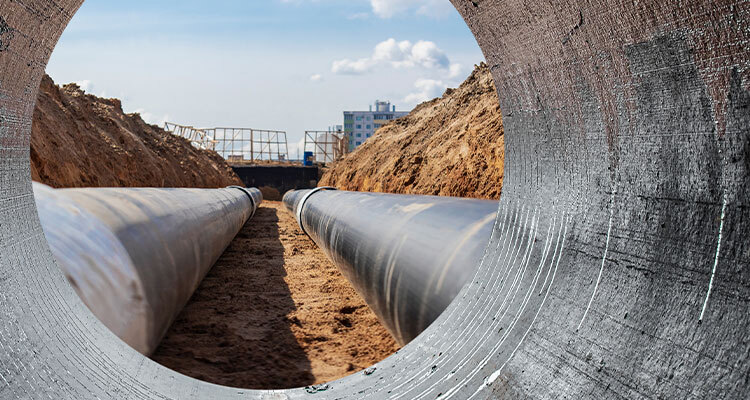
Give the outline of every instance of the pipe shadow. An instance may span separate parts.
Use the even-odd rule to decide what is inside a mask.
[[[244,227],[209,273],[178,317],[153,355],[153,360],[180,373],[205,381],[232,387],[252,389],[279,389],[300,387],[312,384],[315,379],[311,371],[311,362],[293,334],[288,314],[297,308],[291,296],[291,292],[285,280],[284,249],[279,233],[277,210],[261,206],[253,218]]]

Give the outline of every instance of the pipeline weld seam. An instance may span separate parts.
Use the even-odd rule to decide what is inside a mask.
[[[520,209],[516,209],[513,219],[514,223],[509,223],[507,227],[511,237],[509,245],[505,249],[505,256],[499,259],[507,260],[506,271],[506,275],[501,280],[503,288],[509,274],[511,261],[509,256],[516,247],[520,253],[520,247],[521,232],[527,228],[530,210],[526,212],[526,217],[522,226],[518,218],[524,213],[525,205],[522,205]],[[479,324],[475,320],[477,313],[471,312],[478,307],[485,305],[486,303],[477,298],[472,304],[471,309],[463,311],[459,316],[459,320],[453,323],[466,327],[470,332],[464,331],[462,336],[471,336],[479,330]],[[486,272],[491,280],[488,284],[488,286],[494,285],[499,278],[499,274],[494,274],[492,269],[488,269]],[[407,378],[390,390],[394,391],[401,388],[405,385],[411,382],[412,378]],[[425,376],[412,385],[415,386],[423,382],[427,379],[428,372],[426,366],[423,370]],[[459,355],[467,344],[464,340],[454,354]],[[458,361],[462,362],[467,358],[471,357],[473,353],[466,355]],[[493,306],[498,300],[498,296],[490,296],[493,300]],[[467,321],[464,320],[471,315],[471,320]],[[475,279],[480,271],[475,272]],[[403,397],[404,393],[395,398]],[[513,229],[514,224],[518,229]],[[493,260],[498,260],[498,258],[493,258]],[[453,360],[452,356],[449,360]]]
[[[615,203],[614,203],[616,192],[613,192],[610,199],[610,213],[609,224],[604,252],[598,277],[591,297],[581,320],[575,332],[579,332],[589,312],[600,285],[602,278],[606,261],[607,260],[610,243],[612,227],[613,227],[614,213]]]
[[[726,193],[724,193],[718,237],[713,267],[706,296],[703,305],[701,313],[700,312],[699,322],[703,321],[709,300],[712,293],[716,273],[718,266],[721,249],[722,245],[724,225],[726,217],[727,201]]]
[[[308,199],[314,194],[321,191],[327,191],[329,190],[334,191],[338,190],[333,187],[319,187],[314,189],[313,189],[305,195],[302,198],[298,204],[296,214],[298,223],[301,229],[305,234],[309,236],[309,235],[305,229],[302,220],[303,209]]]

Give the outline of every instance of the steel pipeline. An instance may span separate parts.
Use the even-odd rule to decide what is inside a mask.
[[[284,197],[285,208],[295,213],[302,228],[327,254],[351,282],[399,342],[404,345],[414,339],[444,311],[474,272],[489,241],[499,202],[493,201],[445,197],[351,192],[320,189],[288,192]]]
[[[504,169],[503,192],[492,237],[475,275],[451,305],[421,336],[365,374],[357,373],[315,391],[314,399],[547,399],[670,398],[748,399],[750,355],[746,332],[750,331],[750,126],[750,16],[747,0],[695,0],[614,2],[602,0],[539,1],[451,0],[477,39],[493,75],[503,116],[505,154]],[[83,306],[54,263],[40,227],[32,193],[29,149],[36,91],[55,43],[83,1],[0,0],[0,366],[0,398],[109,399],[311,399],[308,389],[253,391],[205,383],[149,362],[116,339]]]
[[[153,352],[171,324],[216,261],[263,200],[259,190],[236,187],[224,189],[69,189],[57,190],[34,182],[34,193],[43,229],[50,247],[65,275],[89,309],[115,334],[141,353],[148,355]]]

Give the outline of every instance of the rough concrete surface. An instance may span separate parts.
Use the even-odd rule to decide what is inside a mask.
[[[747,398],[749,389],[750,271],[750,208],[750,113],[749,2],[745,0],[698,1],[694,0],[619,2],[572,0],[565,2],[531,2],[519,0],[453,0],[477,38],[495,78],[506,135],[506,164],[503,193],[493,237],[474,279],[436,323],[412,343],[365,374],[359,373],[323,387],[272,392],[246,391],[202,383],[154,364],[117,341],[87,312],[52,261],[41,234],[31,195],[29,164],[30,121],[37,88],[53,46],[80,1],[0,0],[0,254],[0,362],[3,366],[0,393],[2,398],[168,398],[191,399],[244,398],[277,399],[314,398],[598,398]]]

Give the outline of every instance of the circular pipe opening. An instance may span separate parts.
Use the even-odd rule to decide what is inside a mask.
[[[354,398],[627,397],[689,397],[746,398],[749,365],[744,336],[749,329],[746,235],[750,228],[746,213],[748,194],[748,45],[748,22],[743,1],[608,4],[586,1],[561,4],[454,0],[487,56],[497,82],[509,138],[507,178],[496,229],[484,259],[470,285],[432,327],[407,348],[379,364],[373,373],[351,376],[318,390],[318,397]],[[143,359],[114,339],[82,307],[54,265],[39,228],[29,183],[28,137],[34,93],[53,43],[80,2],[63,0],[54,7],[40,1],[25,3],[3,0],[0,24],[0,63],[3,69],[0,103],[0,267],[1,357],[7,369],[1,391],[78,398],[204,398],[208,397],[295,398],[308,395],[302,390],[259,392],[213,386],[175,374]]]

